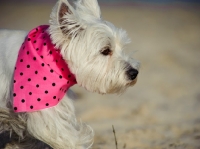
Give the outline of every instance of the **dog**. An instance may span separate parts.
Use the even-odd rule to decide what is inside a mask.
[[[74,110],[73,102],[71,98],[71,92],[69,88],[73,85],[76,84],[92,92],[96,92],[101,94],[116,93],[122,93],[129,87],[136,84],[140,63],[124,53],[124,46],[130,42],[125,31],[117,28],[112,24],[102,19],[100,9],[97,0],[77,0],[72,4],[65,0],[58,0],[50,16],[50,25],[42,25],[33,29],[28,33],[24,31],[19,31],[1,30],[0,33],[0,134],[9,133],[12,141],[9,148],[30,149],[35,149],[44,148],[48,146],[55,149],[86,149],[91,147],[93,143],[94,132],[89,125],[77,121]]]

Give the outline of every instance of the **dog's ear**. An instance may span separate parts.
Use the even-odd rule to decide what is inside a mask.
[[[53,43],[55,44],[56,48],[62,48],[63,44],[70,39],[74,39],[84,28],[84,27],[80,22],[80,17],[78,17],[77,13],[74,8],[68,1],[69,0],[58,0],[58,1],[54,7],[50,16],[51,20],[50,18],[49,24],[50,22],[49,32]]]
[[[70,37],[71,36],[75,34],[77,34],[78,30],[80,29],[80,25],[77,24],[79,23],[75,20],[74,14],[75,16],[74,11],[75,13],[74,9],[67,0],[60,0],[60,4],[58,9],[57,14],[58,21],[60,25],[60,28],[64,34]]]
[[[71,36],[76,36],[78,32],[82,29],[79,24],[78,18],[76,17],[76,13],[74,9],[70,3],[69,4],[68,0],[59,0],[53,10],[51,14],[51,21],[50,19],[51,28],[55,27],[59,29],[62,33],[65,36],[69,38],[73,37]]]
[[[71,15],[73,11],[74,11],[72,6],[71,6],[67,0],[60,0],[58,5],[57,14],[57,22],[58,20],[59,24],[63,24],[67,17],[67,15]]]
[[[68,14],[66,13],[71,13],[71,11],[70,11],[68,6],[64,3],[61,3],[60,6],[59,10],[57,15],[59,16],[57,17],[60,24],[62,24],[62,23],[64,20],[63,16],[64,18],[64,15]]]
[[[89,10],[91,11],[92,15],[96,17],[96,18],[100,18],[101,17],[101,13],[99,5],[97,0],[80,0],[80,1],[82,4],[84,6]]]

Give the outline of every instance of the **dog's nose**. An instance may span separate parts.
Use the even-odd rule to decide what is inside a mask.
[[[135,69],[132,68],[128,70],[127,73],[129,79],[132,80],[136,79],[137,75],[138,75],[138,71]]]

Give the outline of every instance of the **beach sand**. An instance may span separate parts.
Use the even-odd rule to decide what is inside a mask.
[[[200,11],[199,7],[195,7],[183,5],[170,5],[166,6],[160,5],[152,5],[110,6],[102,5],[102,14],[103,18],[111,22],[117,26],[126,30],[132,41],[127,47],[126,52],[141,62],[141,67],[137,84],[133,87],[129,88],[126,92],[120,95],[100,95],[96,93],[91,93],[80,87],[74,85],[75,98],[74,103],[78,119],[88,124],[94,129],[95,137],[93,149],[115,149],[115,145],[114,136],[112,130],[112,125],[114,125],[118,142],[118,149],[200,149]],[[48,3],[34,4],[22,3],[8,4],[0,2],[0,28],[18,29],[29,30],[41,24],[47,24],[53,3]]]

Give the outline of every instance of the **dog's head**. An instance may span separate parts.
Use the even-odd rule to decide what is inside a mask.
[[[71,72],[75,74],[77,81],[79,85],[84,87],[88,90],[93,92],[108,93],[123,92],[126,88],[135,84],[137,79],[138,71],[139,67],[139,63],[124,53],[123,49],[126,44],[130,41],[127,37],[126,31],[117,28],[112,24],[102,19],[100,9],[97,0],[79,0],[75,2],[73,8],[67,0],[59,0],[53,10],[51,15],[50,26],[50,31],[52,42],[57,46],[55,47],[60,48],[62,56],[67,62]]]

